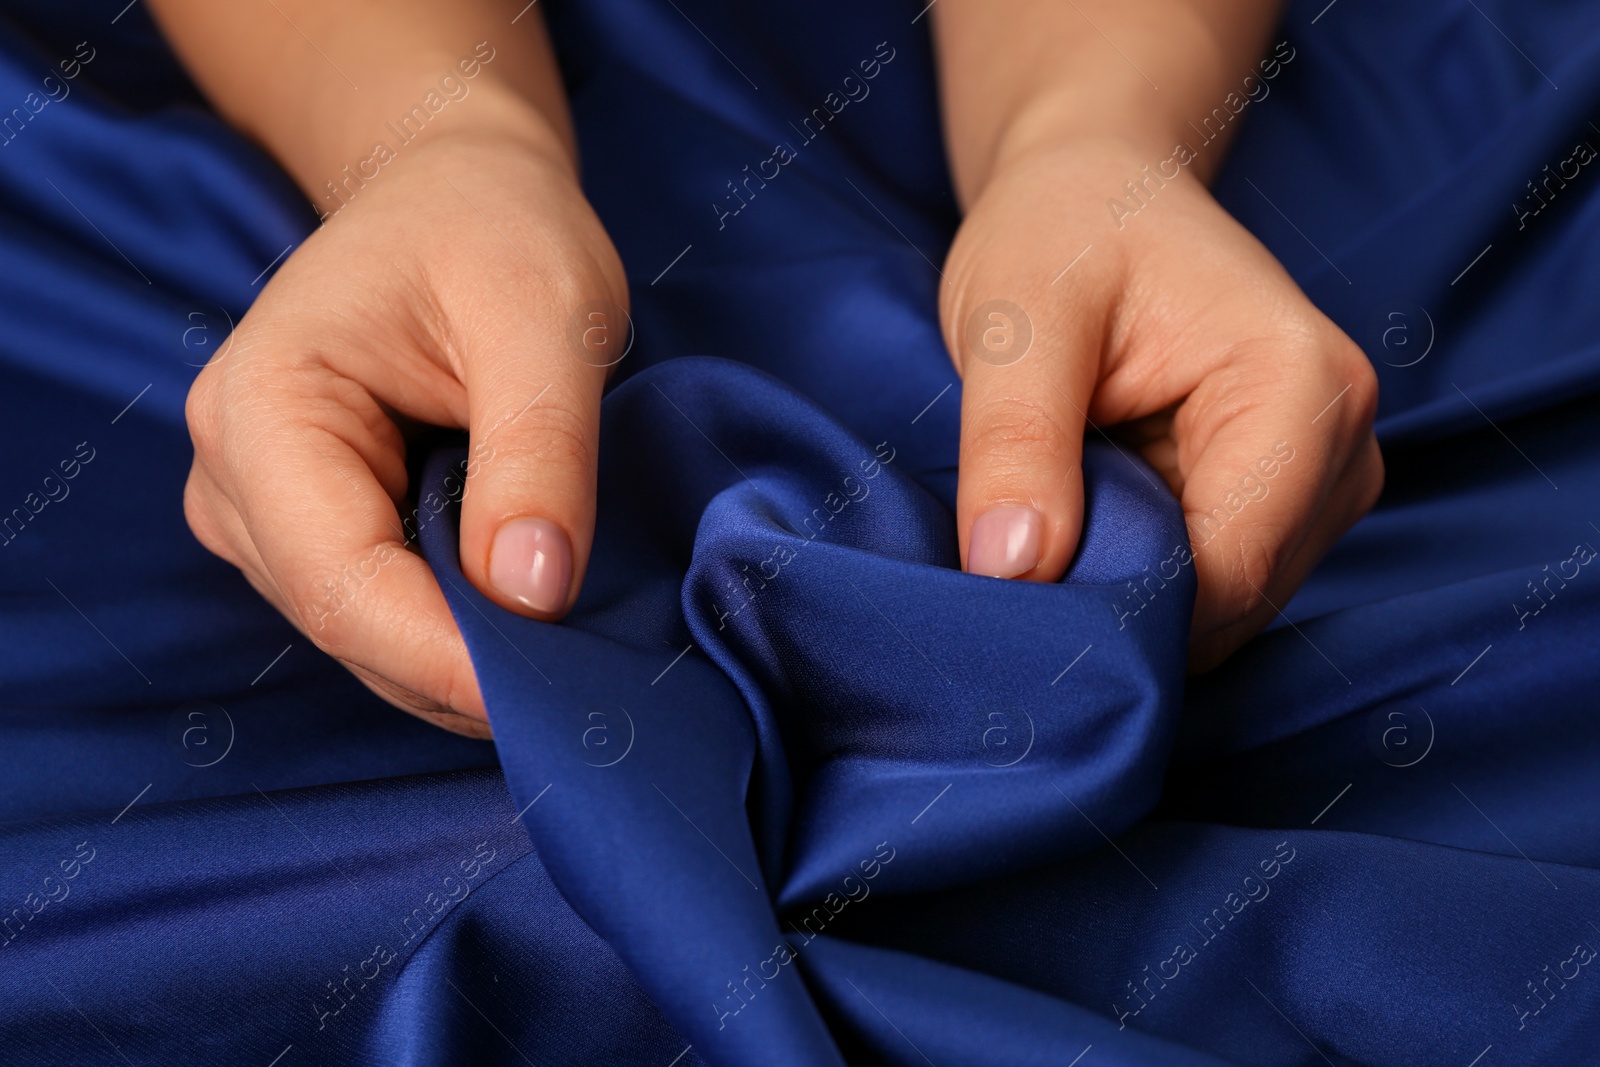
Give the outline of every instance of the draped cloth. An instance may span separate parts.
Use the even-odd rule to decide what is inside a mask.
[[[1375,362],[1387,490],[1265,632],[1209,676],[1183,675],[1194,583],[1183,516],[1151,470],[1101,434],[1087,442],[1084,544],[1061,584],[1003,582],[959,573],[953,513],[960,387],[937,332],[938,264],[959,221],[942,157],[931,54],[921,4],[824,2],[766,10],[714,0],[603,0],[548,5],[580,134],[587,191],[629,265],[636,339],[604,404],[597,541],[581,600],[560,626],[512,616],[473,590],[456,562],[456,505],[470,441],[442,436],[412,458],[421,543],[466,639],[496,733],[493,744],[451,737],[382,705],[195,542],[182,521],[186,387],[316,216],[274,165],[205,110],[139,7],[7,3],[0,36],[0,169],[0,400],[10,433],[0,459],[0,702],[0,1059],[7,1063],[452,1064],[1575,1064],[1600,1050],[1600,774],[1599,442],[1600,260],[1600,30],[1591,5],[1553,0],[1291,3],[1278,73],[1218,112],[1239,129],[1215,192]]]

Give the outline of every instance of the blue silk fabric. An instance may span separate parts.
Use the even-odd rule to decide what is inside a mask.
[[[605,403],[596,548],[579,605],[561,626],[511,616],[474,591],[456,563],[454,504],[468,441],[442,438],[412,458],[423,545],[465,636],[496,730],[493,744],[449,736],[380,703],[193,540],[183,520],[186,387],[316,217],[276,166],[204,108],[137,4],[11,2],[0,28],[0,408],[8,434],[1,454],[0,1063],[19,1064],[1217,1065],[1600,1063],[1600,633],[1598,389],[1600,385],[1600,19],[1591,0],[1314,0],[1292,4],[1278,36],[1292,55],[1248,104],[1216,194],[1373,359],[1388,488],[1269,629],[1208,677],[1184,679],[1193,577],[1179,508],[1143,463],[1096,434],[1087,445],[1087,532],[1068,577],[1048,586],[960,574],[952,518],[961,391],[936,327],[940,261],[958,220],[942,154],[927,17],[895,0],[757,6],[712,0],[593,0],[545,4],[566,70],[590,194],[630,269],[637,339]],[[1109,206],[1105,233],[1061,235],[1061,261],[1118,233]]]

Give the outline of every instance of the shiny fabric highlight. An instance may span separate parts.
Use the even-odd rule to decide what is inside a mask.
[[[1585,142],[1600,147],[1600,29],[1589,3],[1296,1],[1280,34],[1298,53],[1247,117],[1216,191],[1378,366],[1388,489],[1268,630],[1212,675],[1185,681],[1182,663],[1194,586],[1179,509],[1140,461],[1097,437],[1085,454],[1089,525],[1066,581],[1038,587],[958,572],[952,511],[960,389],[936,326],[937,264],[958,221],[944,168],[923,5],[883,2],[758,9],[708,0],[550,3],[582,142],[587,188],[630,269],[638,340],[605,403],[599,529],[584,596],[565,624],[547,627],[496,609],[460,576],[448,479],[471,443],[442,434],[415,464],[424,547],[466,637],[497,731],[494,745],[449,736],[388,708],[313,648],[184,527],[185,391],[277,261],[317,220],[277,168],[202,107],[143,14],[120,3],[7,3],[0,24],[0,106],[20,103],[84,39],[96,52],[66,100],[41,107],[0,149],[0,399],[11,434],[0,458],[0,522],[20,507],[1,547],[0,1061],[9,1063],[704,1064],[1572,1064],[1600,1059],[1600,986],[1587,967],[1600,940],[1599,583],[1587,561],[1600,541],[1600,448],[1593,431],[1600,374],[1600,200],[1588,167],[1531,215],[1525,186]],[[869,56],[881,72],[818,133],[793,128]],[[794,157],[736,210],[727,195],[782,142]]]

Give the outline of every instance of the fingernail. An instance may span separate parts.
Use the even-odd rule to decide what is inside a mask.
[[[1042,516],[1030,506],[1004,506],[991,509],[979,516],[973,525],[969,541],[967,569],[970,573],[1000,578],[1011,578],[1035,569],[1040,559],[1043,523]]]
[[[552,613],[561,611],[566,605],[572,570],[572,552],[567,536],[559,526],[543,518],[524,517],[507,521],[496,534],[490,551],[489,580],[499,591],[535,611]]]

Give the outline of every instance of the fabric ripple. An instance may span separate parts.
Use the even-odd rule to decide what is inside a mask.
[[[960,390],[935,320],[941,260],[958,220],[945,169],[922,3],[750,8],[715,0],[550,2],[583,151],[587,189],[630,268],[638,340],[604,405],[599,521],[591,571],[572,617],[552,627],[501,612],[462,579],[449,509],[424,525],[425,549],[467,640],[497,731],[494,745],[451,737],[389,709],[306,641],[184,528],[185,390],[314,216],[278,168],[204,109],[138,5],[10,0],[0,21],[0,118],[82,43],[94,53],[70,95],[0,124],[0,405],[11,433],[0,455],[0,769],[0,1060],[11,1063],[491,1064],[1394,1064],[1575,1064],[1600,1056],[1600,986],[1589,972],[1599,937],[1600,583],[1600,448],[1593,435],[1600,370],[1600,199],[1590,167],[1545,185],[1581,143],[1599,147],[1593,5],[1566,1],[1291,2],[1281,34],[1297,54],[1245,119],[1216,193],[1374,360],[1388,488],[1266,632],[1208,677],[1182,676],[1193,581],[1181,516],[1150,470],[1099,438],[1089,442],[1084,546],[1063,583],[1022,586],[960,574],[952,529]],[[450,476],[464,442],[442,440],[412,473],[422,493]],[[868,58],[872,88],[821,122],[813,113]],[[781,142],[795,150],[776,178],[746,182]]]

